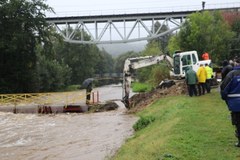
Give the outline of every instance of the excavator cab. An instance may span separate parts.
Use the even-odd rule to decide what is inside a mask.
[[[176,54],[176,51],[173,56],[173,74],[175,78],[181,79],[185,77],[185,74],[188,67],[191,67],[196,73],[198,69],[201,63],[205,65],[206,63],[210,64],[211,62],[211,60],[209,60],[199,61],[197,52],[195,51],[179,52],[179,50]]]
[[[189,53],[185,54],[187,53],[177,53],[173,55],[173,59],[174,59],[173,63],[173,67],[174,77],[178,79],[181,79],[185,77],[185,73],[187,68],[193,64],[192,57],[191,59],[191,54]]]

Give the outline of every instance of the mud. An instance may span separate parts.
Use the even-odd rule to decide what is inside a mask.
[[[133,95],[130,99],[130,111],[129,109],[128,113],[135,113],[147,107],[152,103],[160,98],[167,96],[172,96],[176,95],[187,94],[187,87],[184,81],[185,80],[177,80],[179,81],[175,81],[175,85],[174,85],[169,88],[165,88],[161,89],[162,88],[157,88],[151,91],[152,92],[141,93]]]

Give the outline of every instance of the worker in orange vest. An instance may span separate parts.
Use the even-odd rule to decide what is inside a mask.
[[[205,60],[209,60],[209,55],[206,51],[203,55],[202,53],[202,59]]]

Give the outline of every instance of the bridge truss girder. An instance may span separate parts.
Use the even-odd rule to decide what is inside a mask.
[[[91,44],[123,43],[133,42],[152,39],[160,37],[170,33],[180,28],[185,19],[188,14],[192,13],[192,10],[187,12],[181,12],[159,13],[134,14],[112,15],[91,16],[73,17],[59,17],[47,18],[48,23],[52,24],[63,37],[66,42],[74,43]],[[158,21],[162,25],[156,31],[154,25],[154,24]],[[164,25],[168,26],[168,30],[164,31],[165,32],[160,31]],[[87,32],[88,36],[85,36]]]

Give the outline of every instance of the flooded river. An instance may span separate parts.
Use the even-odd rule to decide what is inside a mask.
[[[0,112],[0,159],[3,160],[103,160],[113,155],[119,147],[123,144],[125,140],[133,134],[132,125],[136,122],[137,117],[125,114],[126,109],[121,102],[117,102],[120,107],[114,111],[97,113],[85,114],[81,113],[48,115],[28,114],[17,114]],[[121,99],[122,94],[122,90],[121,86],[111,85],[97,89],[100,95],[100,101],[115,99]]]

